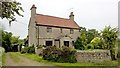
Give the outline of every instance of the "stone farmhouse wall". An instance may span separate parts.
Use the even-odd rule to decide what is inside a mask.
[[[79,50],[76,52],[76,56],[77,62],[99,62],[110,61],[111,59],[110,51],[108,50],[97,50],[87,51],[83,51]]]

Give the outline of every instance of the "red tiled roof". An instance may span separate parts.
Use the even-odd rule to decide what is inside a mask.
[[[39,25],[43,25],[52,26],[59,27],[72,28],[79,29],[79,26],[75,23],[77,22],[74,22],[69,19],[62,18],[51,16],[39,14],[36,14],[35,18],[36,20],[36,24]]]

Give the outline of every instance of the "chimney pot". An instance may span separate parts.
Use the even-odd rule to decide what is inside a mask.
[[[31,8],[31,11],[33,7],[34,8],[36,9],[36,7],[34,3]]]
[[[74,21],[74,16],[73,12],[71,12],[69,18],[70,20]]]

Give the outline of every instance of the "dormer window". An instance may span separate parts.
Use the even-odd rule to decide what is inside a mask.
[[[51,27],[47,27],[47,32],[52,32],[52,28]]]
[[[72,29],[70,29],[70,34],[73,34],[74,32],[74,30]]]

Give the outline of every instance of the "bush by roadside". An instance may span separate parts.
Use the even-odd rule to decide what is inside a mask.
[[[64,63],[65,62],[66,63],[67,62],[72,63],[76,63],[77,62],[75,56],[76,50],[68,48],[69,47],[58,48],[54,46],[48,46],[50,47],[45,47],[47,48],[43,50],[43,59],[46,60],[55,62],[59,62]]]
[[[28,47],[22,48],[21,53],[31,53],[35,54],[35,47],[33,46]]]

